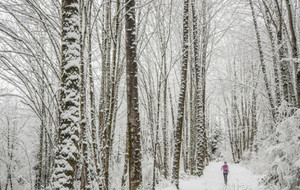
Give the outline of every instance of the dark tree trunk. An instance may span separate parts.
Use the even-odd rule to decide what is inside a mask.
[[[182,58],[181,79],[181,84],[179,98],[178,111],[177,120],[177,124],[175,132],[174,153],[173,163],[172,180],[175,185],[176,185],[177,189],[179,188],[179,181],[180,159],[181,151],[182,137],[182,133],[184,116],[185,100],[186,93],[187,79],[187,74],[188,52],[188,31],[189,9],[189,0],[184,0],[184,4],[183,23],[183,37]]]
[[[140,132],[140,126],[138,96],[138,89],[137,70],[138,72],[137,63],[137,58],[136,53],[137,47],[136,34],[135,11],[135,0],[125,0],[125,12],[126,10],[125,19],[125,24],[126,46],[126,71],[127,93],[127,117],[128,143],[128,147],[129,173],[129,190],[135,190],[141,186],[142,180],[141,155]]]
[[[54,182],[54,189],[74,189],[74,186],[79,147],[78,143],[79,131],[79,80],[80,48],[80,40],[79,17],[79,5],[77,0],[63,0],[62,3],[62,53],[61,94],[61,100],[60,104],[61,108],[60,115],[60,122],[58,132],[58,149],[55,157]]]

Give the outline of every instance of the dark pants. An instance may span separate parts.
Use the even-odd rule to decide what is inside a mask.
[[[224,177],[224,181],[226,185],[227,183],[227,179],[228,173],[223,173]]]

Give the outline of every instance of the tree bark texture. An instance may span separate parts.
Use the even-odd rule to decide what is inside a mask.
[[[62,60],[61,87],[61,101],[60,122],[58,132],[58,149],[55,158],[54,181],[54,188],[56,189],[65,190],[74,189],[75,176],[78,157],[79,125],[79,79],[80,51],[79,5],[77,0],[63,0],[62,3]]]
[[[193,30],[194,54],[195,68],[196,74],[195,72],[196,80],[196,103],[197,107],[196,120],[197,121],[195,126],[196,130],[196,162],[197,164],[195,174],[199,176],[202,175],[202,172],[204,168],[204,159],[203,161],[205,148],[204,143],[204,131],[205,133],[203,119],[204,115],[203,110],[204,112],[203,101],[203,81],[204,83],[203,76],[203,65],[201,64],[200,55],[199,43],[198,28],[198,21],[197,14],[195,8],[195,0],[192,0],[191,5],[192,9],[193,23]]]
[[[183,37],[182,58],[181,78],[181,82],[180,91],[179,97],[177,121],[175,132],[174,153],[173,163],[172,178],[173,183],[176,185],[177,189],[179,188],[179,178],[180,160],[181,150],[182,138],[182,134],[184,115],[184,111],[185,105],[184,107],[186,93],[187,79],[187,74],[188,52],[188,31],[189,9],[189,0],[184,0],[183,24]]]
[[[140,131],[139,107],[138,100],[138,85],[137,74],[138,70],[137,65],[137,58],[136,54],[137,46],[136,35],[135,12],[135,0],[125,0],[125,12],[126,10],[125,19],[125,24],[126,46],[126,72],[127,94],[127,117],[128,143],[128,147],[129,173],[129,190],[135,190],[139,188],[142,182],[141,154]]]

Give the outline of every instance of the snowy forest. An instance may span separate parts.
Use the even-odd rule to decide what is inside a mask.
[[[0,0],[0,190],[177,190],[300,190],[300,0]],[[221,168],[224,162],[229,164],[228,183],[224,184]]]

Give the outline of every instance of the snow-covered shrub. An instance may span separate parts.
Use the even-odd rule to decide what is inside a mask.
[[[268,164],[269,166],[267,175],[262,181],[265,185],[272,189],[289,190],[293,190],[300,189],[300,110],[298,110],[293,116],[283,119],[276,127],[274,134],[268,139],[264,145],[264,148],[260,149],[263,158],[267,159]]]

